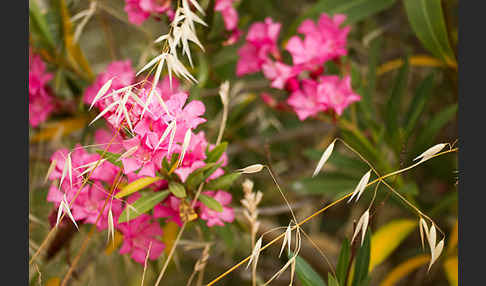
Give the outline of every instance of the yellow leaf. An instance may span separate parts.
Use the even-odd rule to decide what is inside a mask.
[[[136,180],[130,183],[123,187],[120,192],[115,195],[116,198],[121,198],[131,194],[140,190],[148,186],[153,183],[158,181],[162,179],[161,177],[145,177]]]
[[[450,285],[453,286],[458,286],[458,259],[456,255],[455,257],[451,257],[446,260],[443,265],[444,269],[445,272]]]
[[[369,271],[371,272],[375,266],[379,264],[385,260],[399,245],[411,232],[417,224],[416,220],[403,219],[393,221],[383,226],[377,231],[373,235],[371,241],[371,247],[370,258]]]
[[[455,224],[452,230],[449,241],[447,251],[448,254],[451,254],[454,249],[456,248],[458,241],[458,220],[456,220]]]
[[[49,279],[48,279],[45,285],[46,286],[59,286],[61,281],[59,277],[53,277]]]
[[[175,222],[169,221],[163,228],[163,235],[162,239],[165,245],[165,253],[168,255],[172,247],[177,236],[179,227]]]
[[[109,255],[120,246],[123,241],[123,236],[120,232],[116,231],[115,232],[113,242],[109,241],[108,245],[105,250],[105,254],[108,255]]]
[[[385,278],[381,283],[380,286],[391,286],[395,285],[398,281],[419,267],[428,263],[431,257],[427,255],[418,255],[402,263],[395,268],[390,272],[388,274]]]
[[[30,142],[38,142],[48,140],[53,138],[57,136],[61,136],[69,134],[85,127],[89,120],[89,116],[79,116],[81,117],[71,118],[60,121],[49,123],[37,133],[30,138]]]
[[[67,51],[67,57],[69,62],[73,65],[75,69],[79,70],[80,68],[85,71],[87,78],[91,80],[95,77],[90,67],[88,62],[78,44],[74,42],[74,35],[72,27],[71,17],[69,11],[65,2],[65,0],[60,0],[60,10],[62,19],[63,35],[65,47]]]
[[[411,66],[434,67],[449,67],[457,69],[457,65],[453,62],[444,63],[444,62],[436,58],[426,55],[414,55],[409,58],[410,64]],[[396,59],[387,62],[379,66],[377,70],[377,77],[387,72],[400,68],[403,64],[403,59]]]

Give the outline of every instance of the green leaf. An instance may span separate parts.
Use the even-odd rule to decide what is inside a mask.
[[[38,31],[42,38],[48,45],[51,49],[55,49],[55,46],[54,39],[48,27],[47,22],[43,14],[42,14],[35,1],[30,0],[29,3],[29,12],[30,18],[32,21],[33,27]]]
[[[296,265],[295,269],[297,276],[299,280],[303,286],[326,286],[325,282],[305,260],[299,256],[297,256],[296,259]],[[292,251],[288,254],[289,259],[295,255]]]
[[[228,143],[226,142],[222,142],[217,146],[207,153],[207,157],[205,161],[208,163],[210,163],[217,162],[225,151],[227,147]]]
[[[195,189],[213,173],[220,167],[221,163],[218,164],[214,163],[209,163],[204,166],[195,170],[187,177],[186,181],[186,185],[189,189],[193,190]]]
[[[358,250],[355,263],[353,279],[352,286],[361,286],[367,280],[368,276],[369,264],[370,260],[371,236],[370,231],[367,231],[363,244]]]
[[[151,210],[156,205],[167,197],[170,192],[166,190],[161,192],[152,192],[144,194],[136,201],[131,206],[136,209],[134,210],[127,206],[122,213],[119,218],[118,223],[123,223],[138,217],[138,216]]]
[[[405,126],[406,134],[409,135],[413,130],[424,109],[429,98],[433,87],[434,82],[434,78],[433,74],[430,74],[422,81],[417,89],[416,94],[414,97],[406,114],[404,125]]]
[[[450,46],[448,36],[441,4],[442,0],[404,0],[404,4],[408,19],[413,30],[426,49],[430,51],[435,56],[443,60],[450,65],[457,65],[455,57],[452,49]]]
[[[105,159],[116,166],[123,167],[122,161],[120,160],[119,159],[121,155],[121,154],[112,153],[107,151],[106,152],[103,150],[96,150],[97,153]]]
[[[169,184],[169,190],[172,194],[178,198],[185,198],[186,196],[186,191],[183,185],[180,184],[176,182],[172,182],[170,183]]]
[[[338,286],[341,284],[339,284],[337,279],[331,274],[329,272],[328,277],[328,285],[331,286]]]
[[[385,116],[386,123],[387,137],[388,141],[394,145],[394,146],[399,145],[397,139],[398,133],[398,115],[401,114],[400,109],[404,95],[406,90],[408,80],[409,66],[409,62],[407,57],[404,62],[394,83],[390,96],[386,105]]]
[[[212,229],[215,230],[219,237],[220,236],[222,238],[229,249],[234,249],[235,247],[234,238],[234,234],[231,230],[231,226],[230,224],[226,224],[223,226],[213,226]]]
[[[233,173],[226,174],[208,182],[205,188],[205,189],[210,190],[226,190],[230,188],[232,184],[236,179],[240,177],[241,173],[237,172]]]
[[[331,196],[344,192],[352,192],[356,186],[359,180],[353,177],[343,174],[339,173],[321,173],[313,178],[306,178],[296,181],[292,183],[291,188],[295,191],[304,194],[327,194]]]
[[[347,274],[347,270],[350,262],[350,246],[349,241],[345,238],[342,244],[341,250],[339,256],[338,262],[336,268],[336,275],[338,280],[340,284],[344,285],[345,279]],[[332,285],[329,282],[330,286]]]
[[[347,18],[343,25],[353,24],[390,7],[394,4],[395,0],[320,0],[294,21],[288,30],[287,36],[294,35],[299,26],[302,21],[308,18],[316,19],[323,13],[327,13],[328,15],[341,14],[347,15]]]
[[[120,192],[115,195],[115,198],[121,198],[129,195],[135,192],[139,191],[152,184],[162,179],[161,177],[145,177],[136,180],[123,187]]]
[[[223,207],[222,206],[218,201],[211,197],[203,194],[200,194],[199,199],[199,201],[203,203],[204,205],[213,210],[218,212],[222,212],[223,211]]]
[[[435,139],[439,132],[444,127],[446,123],[453,119],[456,114],[458,105],[454,104],[448,107],[440,112],[430,120],[425,125],[417,139],[414,145],[415,146],[413,154],[410,156],[416,156],[424,151],[428,148],[434,145]]]
[[[367,82],[366,87],[360,94],[363,99],[359,101],[359,105],[364,111],[368,118],[373,117],[376,113],[374,105],[372,103],[372,97],[376,91],[376,73],[377,67],[379,60],[379,52],[381,48],[382,42],[382,38],[376,38],[371,41],[370,45],[368,61],[368,68],[366,78]]]

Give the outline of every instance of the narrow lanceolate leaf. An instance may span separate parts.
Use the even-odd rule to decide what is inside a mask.
[[[207,157],[205,161],[209,163],[213,162],[217,162],[225,151],[226,151],[228,143],[226,142],[222,142],[211,150],[212,151],[207,152]]]
[[[202,194],[200,194],[199,199],[200,202],[202,203],[207,207],[213,210],[218,212],[222,212],[223,210],[223,208],[221,204],[215,199],[209,196]]]
[[[169,185],[169,190],[172,194],[178,198],[182,198],[186,197],[186,191],[183,185],[176,182],[171,182]]]
[[[135,192],[139,191],[156,182],[162,179],[161,177],[145,177],[136,180],[127,185],[122,188],[120,192],[115,195],[115,198],[121,198],[129,195]]]
[[[453,51],[449,43],[448,35],[442,8],[442,1],[438,0],[405,0],[403,2],[408,19],[413,30],[426,49],[428,50],[437,57],[442,59],[443,61],[452,66],[456,66],[457,65]]]
[[[433,250],[431,254],[431,259],[428,269],[429,271],[431,267],[438,258],[440,255],[443,249],[444,245],[444,240],[442,239]]]
[[[414,161],[421,159],[421,161],[424,161],[429,159],[442,150],[447,144],[448,143],[442,143],[435,145],[428,149],[420,155],[415,158]]]
[[[107,159],[106,160],[115,165],[121,167],[123,166],[121,161],[120,160],[120,154],[110,152],[102,150],[96,150],[97,153],[104,158],[103,160]],[[102,162],[98,163],[101,164]]]
[[[303,286],[324,286],[326,285],[324,281],[314,269],[302,258],[298,255],[294,255],[294,253],[289,253],[289,259],[295,259],[296,261],[295,271],[299,280]]]
[[[251,165],[242,169],[239,169],[235,171],[240,172],[246,174],[254,173],[259,172],[264,168],[264,165],[260,164],[253,164],[255,165]]]
[[[390,256],[411,232],[416,227],[417,221],[409,219],[398,219],[390,222],[379,228],[373,235],[371,239],[371,253],[369,267],[370,272],[378,265]]]
[[[98,92],[92,102],[90,106],[89,110],[91,110],[95,103],[108,91],[111,86],[112,82],[114,78],[115,77],[113,77],[104,84]]]
[[[361,230],[362,234],[361,244],[363,244],[364,238],[368,224],[369,220],[369,210],[367,210],[360,218],[356,226],[351,242],[353,242],[357,235]]]
[[[326,149],[322,155],[314,172],[312,176],[313,177],[315,177],[320,171],[326,162],[329,158],[332,153],[334,146],[335,141],[333,141]]]
[[[348,204],[356,195],[356,201],[358,201],[361,195],[364,191],[367,185],[370,178],[371,172],[371,170],[369,170],[361,179],[353,192],[353,193],[349,200],[348,199]]]
[[[219,177],[210,181],[206,184],[206,189],[209,190],[225,190],[229,189],[235,180],[241,176],[241,173],[230,173]]]
[[[118,223],[122,223],[136,218],[142,214],[147,212],[153,209],[155,205],[156,205],[165,199],[169,195],[169,191],[165,191],[157,192],[151,192],[143,195],[136,201],[132,205],[128,205],[122,213],[119,218]]]
[[[341,249],[339,256],[338,262],[336,268],[336,276],[339,282],[343,285],[344,285],[345,280],[349,263],[350,263],[350,256],[351,254],[349,241],[345,238],[342,244]]]
[[[185,134],[184,139],[182,146],[182,149],[180,157],[178,163],[178,165],[182,164],[184,157],[190,142],[191,138],[191,133],[192,135],[191,129],[188,129]]]

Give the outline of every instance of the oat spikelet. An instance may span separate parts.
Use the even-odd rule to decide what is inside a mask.
[[[252,180],[246,179],[241,186],[243,186],[244,198],[240,202],[245,208],[243,211],[244,216],[248,221],[250,225],[251,229],[252,245],[254,244],[257,232],[259,228],[260,224],[258,221],[258,205],[261,201],[263,195],[261,191],[253,192],[253,184]]]
[[[239,169],[235,171],[240,172],[246,174],[256,173],[261,171],[264,167],[264,165],[260,164],[255,164],[248,166],[242,169]]]
[[[334,147],[335,141],[334,139],[332,142],[326,149],[322,155],[314,172],[312,176],[313,177],[315,177],[320,171],[326,162],[329,158],[332,153]]]

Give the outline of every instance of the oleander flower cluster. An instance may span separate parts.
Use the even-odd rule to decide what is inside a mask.
[[[286,102],[295,112],[300,120],[315,116],[320,112],[333,112],[340,116],[345,108],[352,103],[360,100],[360,96],[353,91],[351,85],[351,77],[345,74],[342,78],[336,75],[326,75],[324,65],[329,61],[339,61],[341,57],[347,54],[346,44],[350,26],[340,27],[346,19],[345,15],[335,14],[332,18],[323,12],[317,22],[308,19],[303,21],[296,31],[301,35],[293,35],[285,45],[285,50],[291,55],[292,64],[284,64],[282,53],[279,49],[277,42],[281,27],[280,23],[274,22],[271,18],[267,18],[262,22],[252,24],[246,36],[246,43],[238,50],[239,58],[236,70],[238,76],[259,72],[263,72],[264,76],[271,81],[271,87],[287,91],[289,95]],[[265,93],[261,95],[265,102],[271,106],[276,107],[279,103],[269,93]]]
[[[175,8],[171,5],[176,5],[177,1],[167,0],[125,0],[125,10],[128,16],[129,21],[136,25],[140,25],[148,19],[151,15],[157,18],[164,14],[172,21],[175,15]],[[240,37],[241,33],[237,26],[238,22],[238,13],[234,6],[235,0],[216,0],[214,6],[214,11],[221,13],[224,23],[225,28],[229,35],[228,39],[223,43],[226,45],[234,44]]]
[[[99,113],[106,121],[108,129],[97,129],[94,137],[96,152],[89,152],[87,147],[76,145],[73,150],[59,149],[51,156],[52,168],[48,177],[52,182],[47,198],[57,208],[70,204],[70,213],[77,224],[94,224],[99,231],[117,231],[124,235],[120,253],[127,254],[137,262],[144,263],[146,256],[153,260],[160,256],[165,247],[161,239],[163,234],[161,225],[172,221],[181,226],[183,222],[183,206],[189,207],[201,181],[209,183],[225,174],[223,168],[228,161],[225,151],[208,142],[203,131],[193,131],[207,120],[202,117],[206,108],[200,100],[188,101],[188,93],[181,88],[178,81],[173,78],[171,84],[168,77],[162,77],[156,87],[162,101],[155,96],[146,104],[152,83],[144,84],[144,80],[136,77],[129,60],[112,62],[84,92],[84,101],[98,109]],[[209,226],[221,226],[234,220],[234,211],[229,205],[232,199],[231,194],[223,190],[205,188],[200,195],[222,207],[216,211],[213,204],[206,205],[198,199],[191,211]],[[123,197],[119,196],[126,186],[146,178],[160,178],[141,190]],[[136,202],[148,196],[162,199],[149,210],[139,212]],[[172,183],[185,187],[184,195],[169,188]],[[111,83],[106,93],[113,96],[97,96],[106,85],[106,81]],[[121,101],[125,104],[117,111],[109,106]],[[126,89],[121,95],[116,93],[121,89]]]
[[[47,84],[52,79],[53,75],[46,72],[46,65],[42,60],[40,56],[29,50],[29,122],[32,127],[36,127],[41,123],[45,121],[55,108],[55,103]]]

